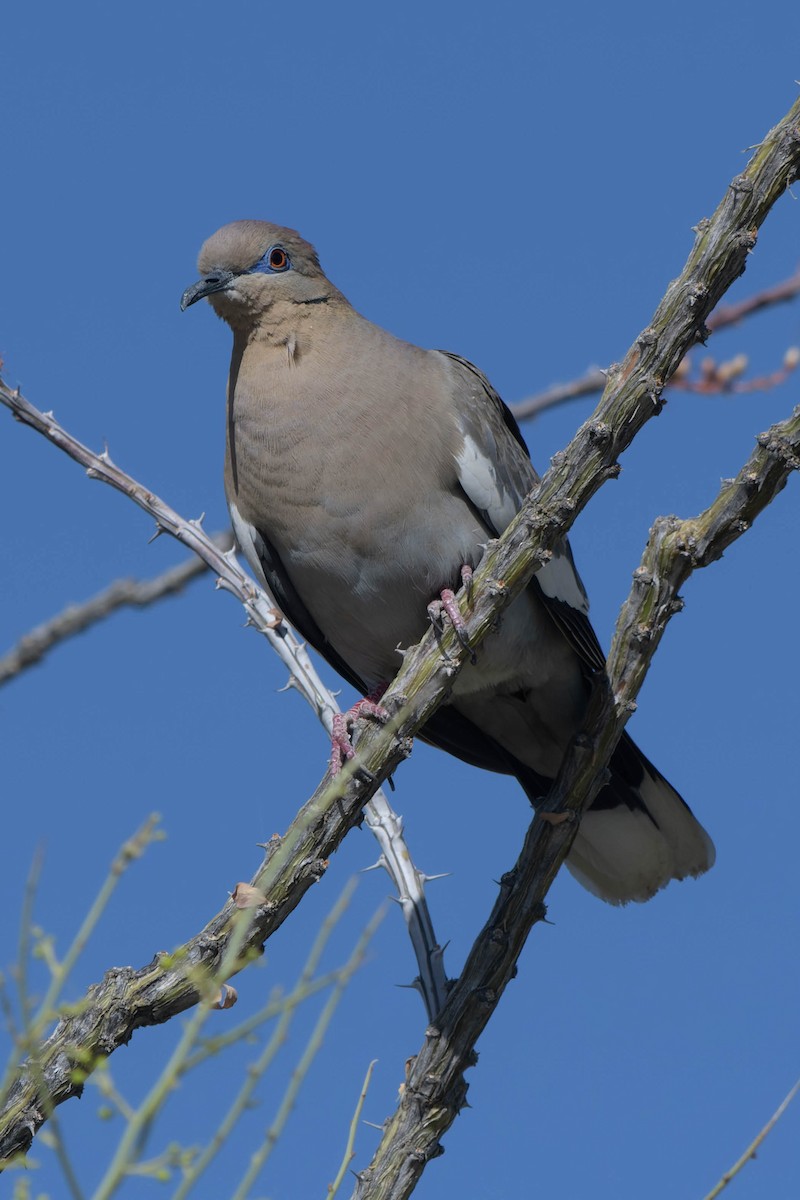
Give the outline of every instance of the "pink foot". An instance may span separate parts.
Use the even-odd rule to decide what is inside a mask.
[[[446,614],[461,645],[470,652],[470,660],[474,665],[476,658],[471,647],[464,620],[458,605],[455,594],[451,589],[445,588],[440,593],[440,598],[431,602],[428,606],[428,615],[437,633],[441,633],[443,628],[442,619],[442,614]],[[471,596],[471,589],[473,574],[472,567],[466,564],[461,567],[461,579],[467,590],[468,597]]]
[[[364,698],[359,701],[344,713],[338,713],[333,716],[331,739],[332,748],[329,763],[330,776],[337,776],[344,762],[354,757],[355,752],[350,739],[350,729],[360,717],[369,717],[383,724],[389,719],[389,711],[378,703],[389,685],[383,684],[377,687]]]

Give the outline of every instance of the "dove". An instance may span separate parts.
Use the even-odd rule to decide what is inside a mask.
[[[400,666],[398,647],[410,647],[426,633],[431,603],[459,623],[454,591],[480,561],[487,542],[503,533],[538,480],[517,422],[482,372],[459,354],[419,348],[363,318],[325,275],[313,246],[291,229],[255,219],[226,224],[204,243],[198,259],[200,278],[183,293],[183,310],[204,298],[233,331],[233,345],[227,393],[225,492],[235,535],[249,564],[293,626],[367,701],[357,712],[377,712],[379,697]],[[585,714],[593,678],[605,669],[605,658],[589,620],[586,594],[566,539],[533,577],[455,680],[451,695],[420,731],[425,740],[477,767],[515,776],[534,806],[542,801]],[[671,880],[700,875],[713,865],[714,845],[685,802],[625,733],[610,760],[610,778],[584,815],[566,863],[571,872],[592,893],[613,904],[647,900]]]

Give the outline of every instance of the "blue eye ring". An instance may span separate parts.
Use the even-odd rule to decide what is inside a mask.
[[[286,251],[280,245],[275,245],[269,249],[265,257],[270,269],[276,272],[288,270],[291,265]]]
[[[251,268],[251,272],[266,273],[283,273],[291,268],[291,262],[285,249],[280,244],[275,244],[269,248],[258,262]]]

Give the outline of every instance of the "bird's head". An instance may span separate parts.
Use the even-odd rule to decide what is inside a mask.
[[[258,220],[241,220],[223,226],[204,243],[198,258],[199,280],[186,289],[181,299],[182,311],[204,297],[208,298],[215,311],[233,327],[250,325],[258,320],[269,310],[282,305],[312,305],[325,302],[340,295],[322,272],[315,249],[293,230]]]

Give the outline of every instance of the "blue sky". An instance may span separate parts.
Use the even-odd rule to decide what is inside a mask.
[[[189,517],[205,512],[209,529],[226,522],[221,474],[229,331],[204,307],[178,312],[202,240],[225,220],[255,216],[294,226],[315,243],[328,274],[363,314],[418,344],[451,348],[481,365],[507,402],[621,357],[684,262],[697,221],[711,212],[752,146],[795,100],[800,19],[795,5],[687,4],[644,6],[402,5],[253,3],[60,7],[32,2],[3,16],[4,205],[1,349],[5,377],[84,440],[100,448]],[[719,863],[704,880],[672,887],[650,904],[614,911],[563,876],[550,893],[551,925],[536,928],[470,1072],[470,1101],[415,1194],[500,1200],[531,1192],[561,1198],[702,1196],[746,1146],[800,1074],[797,884],[797,479],[721,562],[693,577],[651,672],[630,730],[715,836]],[[153,610],[118,615],[1,691],[6,803],[2,845],[0,965],[14,961],[22,887],[37,846],[46,852],[35,917],[65,947],[121,842],[156,809],[169,836],[126,876],[72,982],[75,996],[112,965],[138,965],[192,935],[259,862],[255,843],[284,828],[324,771],[326,740],[269,653],[210,579]],[[49,444],[3,417],[0,444],[5,520],[0,628],[4,644],[120,575],[152,576],[182,556],[128,501],[94,485]],[[797,383],[736,398],[675,394],[623,459],[623,471],[578,520],[572,541],[604,646],[655,516],[695,514],[747,457],[757,434],[797,404]],[[378,1059],[363,1117],[378,1124],[392,1111],[406,1058],[420,1046],[426,1018],[414,993],[396,988],[415,972],[399,913],[390,911],[338,1014],[256,1197],[323,1196],[338,1163],[367,1062]],[[494,881],[513,862],[529,813],[519,788],[419,746],[398,775],[395,800],[420,865],[452,875],[430,889],[434,919],[454,974],[496,895]],[[357,831],[267,950],[265,966],[240,977],[236,1018],[258,1008],[271,987],[292,981],[320,922],[346,880],[376,858],[368,833]],[[175,1095],[150,1146],[208,1139],[236,1085],[245,1053],[215,1063]],[[197,1194],[226,1197],[272,1115],[319,1004],[310,1005],[233,1141]],[[792,1109],[730,1191],[742,1199],[798,1194],[800,1108]],[[800,336],[800,307],[771,311],[717,338],[708,351],[723,359],[745,351],[755,374],[773,371]],[[787,195],[769,218],[734,299],[790,275],[800,255],[797,200]],[[61,1107],[62,1130],[89,1193],[120,1131],[96,1120],[97,1094]],[[180,1035],[178,1023],[140,1033],[111,1063],[119,1087],[135,1101]],[[592,408],[584,401],[548,414],[525,429],[535,463],[543,468]],[[340,962],[388,888],[378,872],[364,876],[327,959]],[[36,1189],[64,1195],[50,1151],[38,1145]],[[378,1134],[362,1126],[354,1166],[367,1164]],[[170,1188],[133,1180],[122,1196],[170,1195]]]

